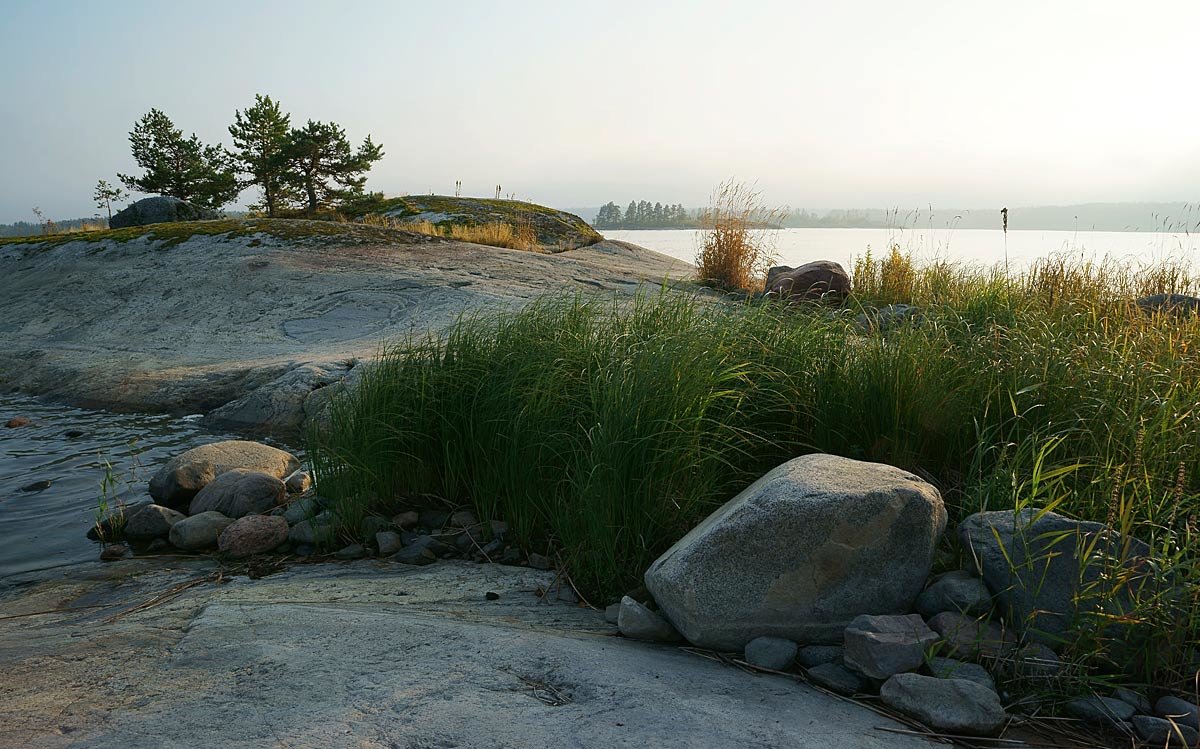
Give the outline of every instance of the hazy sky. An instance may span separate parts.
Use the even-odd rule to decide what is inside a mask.
[[[795,207],[975,207],[1096,201],[1200,199],[1200,97],[1195,93],[1200,2],[1037,2],[911,1],[768,2],[556,1],[281,2],[73,2],[0,0],[0,221],[30,220],[33,205],[57,219],[95,214],[90,195],[96,180],[133,170],[126,133],[151,106],[163,109],[186,132],[229,143],[226,126],[261,91],[280,100],[296,121],[332,118],[357,142],[369,132],[387,151],[367,186],[388,193],[451,191],[457,178],[469,194],[490,194],[497,183],[519,197],[566,207],[638,198],[702,205],[715,182],[730,176],[756,181],[770,201]]]

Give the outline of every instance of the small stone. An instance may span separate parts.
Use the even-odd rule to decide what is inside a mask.
[[[1115,698],[1095,696],[1089,696],[1069,700],[1064,707],[1064,712],[1071,717],[1088,722],[1114,725],[1131,719],[1136,712],[1134,707],[1123,701]]]
[[[64,432],[62,437],[69,439],[75,439],[81,437],[85,435],[84,431],[75,429],[71,429]]]
[[[997,623],[947,611],[937,615],[930,620],[929,626],[940,635],[943,641],[948,647],[948,654],[959,658],[975,658],[979,657],[1000,658],[1011,654],[1016,648],[1016,637]]]
[[[997,691],[994,680],[987,670],[980,665],[948,658],[935,657],[930,659],[928,666],[932,675],[941,678],[962,679],[975,682],[992,690]]]
[[[947,611],[971,615],[986,615],[992,610],[992,601],[990,593],[983,581],[967,571],[955,570],[942,575],[927,587],[917,599],[916,609],[923,617],[930,618]]]
[[[1061,661],[1051,648],[1041,643],[1033,642],[1020,647],[1012,656],[1010,663],[1015,676],[1027,678],[1038,678],[1045,679],[1055,677],[1062,669]]]
[[[100,558],[103,561],[115,561],[121,559],[128,554],[129,550],[127,546],[123,544],[107,544],[101,549]]]
[[[1153,713],[1153,707],[1149,699],[1145,696],[1132,689],[1125,687],[1116,687],[1111,696],[1130,705],[1140,713],[1149,715]]]
[[[493,601],[498,600],[501,596],[497,593],[492,591],[488,591],[485,595],[486,600]]]
[[[310,495],[296,500],[285,506],[283,516],[291,526],[295,526],[321,513],[321,505],[318,497]]]
[[[511,547],[507,547],[501,554],[499,559],[496,560],[499,564],[512,566],[519,565],[523,555],[519,548]]]
[[[889,678],[882,686],[880,694],[884,703],[899,711],[917,719],[932,729],[953,734],[994,735],[1004,726],[1007,716],[995,692],[975,682],[961,679],[945,679],[912,673],[899,673]]]
[[[423,546],[408,546],[403,548],[398,552],[390,557],[391,560],[396,562],[413,565],[427,565],[436,561],[437,557],[427,548]]]
[[[391,529],[391,522],[387,519],[377,515],[369,515],[363,518],[360,526],[363,537],[368,538],[372,538],[377,534]]]
[[[310,474],[305,471],[296,471],[284,480],[286,491],[291,494],[300,494],[312,487],[313,482]]]
[[[1163,718],[1141,715],[1137,715],[1132,718],[1134,730],[1138,737],[1148,745],[1157,749],[1164,747],[1195,747],[1200,745],[1200,732],[1190,726]]]
[[[833,663],[841,664],[843,657],[843,647],[835,645],[809,645],[798,649],[796,660],[800,665],[810,669],[819,665]]]
[[[613,625],[617,625],[619,621],[620,602],[614,603],[606,607],[604,614],[606,622]]]
[[[246,515],[236,520],[223,531],[218,538],[218,549],[231,558],[239,559],[270,551],[289,539],[289,530],[286,521],[280,517],[261,515]]]
[[[288,540],[295,544],[310,544],[318,546],[323,546],[331,543],[335,536],[333,517],[329,512],[325,511],[312,518],[293,525],[288,533]]]
[[[359,544],[352,544],[346,546],[334,553],[334,557],[343,560],[351,560],[360,559],[366,556],[365,548]]]
[[[32,421],[27,417],[20,416],[11,418],[5,422],[5,427],[10,429],[23,427],[31,425]]]
[[[1158,717],[1169,719],[1196,730],[1200,730],[1200,706],[1174,696],[1163,696],[1155,703],[1154,710]]]
[[[389,556],[399,551],[402,546],[401,540],[399,535],[393,531],[382,531],[375,534],[376,545],[381,556]]]
[[[882,680],[898,673],[917,670],[924,663],[926,650],[938,640],[938,635],[928,627],[918,614],[904,615],[860,615],[853,620],[844,633],[844,663],[848,668],[873,679]]]
[[[124,534],[127,539],[137,542],[148,542],[155,539],[168,537],[172,526],[186,517],[183,513],[155,504],[149,504],[132,514],[125,523]]]
[[[160,538],[155,538],[146,546],[145,551],[147,553],[156,553],[168,551],[172,548],[170,543],[166,539]]]
[[[468,510],[459,510],[450,515],[449,522],[451,527],[464,529],[478,525],[478,521],[473,513]]]
[[[30,493],[43,491],[49,488],[52,484],[52,480],[39,480],[23,486],[18,489],[22,492]]]
[[[415,511],[407,511],[396,514],[392,519],[392,522],[396,527],[407,530],[417,525],[419,521],[419,514]]]
[[[432,531],[440,531],[446,524],[450,516],[449,512],[437,510],[425,510],[420,513],[419,518],[419,524],[423,527]]]
[[[621,634],[629,638],[654,642],[676,642],[682,639],[671,624],[664,618],[626,595],[621,601],[618,616],[618,627]]]
[[[796,656],[798,648],[797,644],[789,640],[773,637],[757,637],[745,645],[744,654],[745,662],[761,668],[779,671],[784,670],[791,666]]]
[[[298,557],[305,557],[312,556],[315,552],[315,547],[310,544],[296,544],[293,549],[294,555]]]
[[[434,537],[429,535],[421,535],[413,534],[411,535],[401,534],[402,541],[407,548],[418,548],[428,550],[435,558],[445,556],[451,551],[451,547]]]
[[[852,695],[866,692],[869,688],[869,683],[866,679],[837,663],[822,663],[807,669],[807,676],[816,684],[837,693],[845,695]]]
[[[214,511],[208,511],[178,521],[170,527],[169,538],[171,544],[178,548],[189,551],[198,551],[216,546],[220,535],[234,520]]]
[[[536,553],[530,553],[528,557],[529,566],[535,569],[542,570],[549,570],[554,567],[554,563],[549,557]]]

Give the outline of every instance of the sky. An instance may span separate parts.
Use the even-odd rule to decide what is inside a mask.
[[[583,1],[255,2],[0,0],[0,221],[33,220],[33,206],[58,219],[97,214],[90,197],[97,180],[136,171],[126,139],[135,119],[156,106],[186,132],[229,145],[228,124],[262,92],[280,101],[296,125],[310,118],[336,121],[356,143],[369,133],[387,154],[371,173],[367,187],[388,194],[451,192],[459,179],[465,194],[491,195],[498,183],[504,194],[566,208],[640,199],[700,206],[724,178],[755,183],[768,202],[795,207],[961,207],[1200,199],[1200,97],[1194,93],[1200,2],[1021,1],[845,0],[839,2]]]

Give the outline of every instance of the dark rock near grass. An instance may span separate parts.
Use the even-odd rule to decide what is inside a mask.
[[[780,671],[785,670],[791,666],[795,659],[798,647],[794,642],[785,639],[772,637],[759,637],[747,643],[744,652],[744,658],[747,663],[762,668]]]
[[[286,498],[286,486],[280,479],[270,474],[249,469],[234,469],[218,475],[198,492],[189,504],[189,514],[193,515],[214,510],[234,519],[251,514],[264,514],[283,503]]]
[[[215,511],[206,511],[180,520],[171,527],[169,537],[171,544],[180,549],[191,551],[197,551],[216,547],[220,534],[235,520]]]
[[[329,544],[333,541],[335,534],[335,517],[327,511],[323,511],[316,516],[292,526],[288,534],[288,540],[295,544],[308,544],[316,546],[324,546]]]
[[[1200,730],[1200,705],[1172,696],[1165,696],[1158,699],[1153,707],[1156,716],[1169,719],[1190,727],[1196,730]]]
[[[686,638],[698,646],[739,651],[754,637],[766,635],[815,644],[840,643],[845,627],[859,614],[907,614],[924,586],[947,515],[938,490],[916,476],[890,466],[819,454],[800,457],[775,468],[716,511],[659,558],[645,574],[645,581],[656,602]]]
[[[1153,714],[1153,706],[1148,698],[1144,695],[1134,690],[1127,687],[1116,687],[1111,696],[1116,699],[1120,700],[1133,707],[1137,712],[1145,714]]]
[[[872,679],[883,680],[895,674],[919,669],[924,662],[926,650],[938,640],[938,635],[928,627],[918,614],[883,616],[860,615],[845,629],[843,662],[848,668]]]
[[[1023,678],[1046,679],[1055,677],[1062,671],[1062,664],[1056,653],[1049,646],[1035,642],[1025,644],[1014,651],[1010,656],[999,661],[1015,676]]]
[[[871,686],[869,681],[838,663],[822,663],[808,668],[806,674],[816,684],[837,693],[849,696],[867,692]]]
[[[107,562],[120,560],[129,554],[129,548],[124,544],[106,544],[102,549],[100,555],[101,561]]]
[[[236,520],[221,533],[218,539],[218,550],[233,559],[241,559],[257,554],[269,552],[288,540],[289,530],[287,523],[282,517],[261,515],[247,515]]]
[[[296,471],[285,479],[284,483],[288,494],[300,494],[309,490],[312,486],[312,479],[310,474],[305,471]]]
[[[1109,725],[1116,725],[1122,722],[1130,720],[1137,712],[1133,706],[1119,699],[1109,697],[1093,696],[1088,696],[1070,700],[1065,704],[1063,709],[1066,714],[1074,718],[1088,722]]]
[[[283,516],[291,526],[297,525],[320,514],[323,508],[318,497],[310,495],[296,500],[288,504],[284,509]]]
[[[664,618],[630,597],[626,596],[622,599],[618,613],[618,627],[621,634],[629,638],[647,641],[669,643],[678,642],[681,638],[673,626]]]
[[[383,531],[376,533],[375,538],[377,548],[381,556],[389,556],[396,553],[401,549],[402,545],[399,534],[392,531]]]
[[[1145,313],[1151,315],[1158,313],[1165,313],[1180,316],[1187,316],[1200,312],[1200,298],[1188,295],[1167,293],[1151,295],[1137,299],[1136,304]]]
[[[1192,748],[1200,746],[1200,731],[1190,726],[1157,717],[1141,715],[1135,715],[1131,720],[1136,736],[1149,746],[1158,749],[1166,747],[1175,748]]]
[[[1014,633],[995,622],[952,612],[942,612],[930,620],[929,626],[940,635],[948,654],[958,657],[971,659],[980,657],[999,658],[1011,655],[1016,649],[1018,643]]]
[[[929,660],[927,665],[931,675],[941,678],[962,679],[975,682],[991,690],[996,691],[995,681],[989,672],[979,664],[966,662],[950,658],[934,657]]]
[[[609,605],[605,609],[604,616],[607,623],[614,625],[618,624],[619,620],[620,602]]]
[[[403,548],[389,558],[393,561],[405,564],[414,565],[427,565],[436,562],[437,558],[431,550],[423,546],[408,546]]]
[[[405,530],[415,527],[419,522],[419,514],[415,511],[406,511],[396,514],[392,519],[392,524],[396,527]]]
[[[219,475],[235,469],[244,469],[266,473],[280,480],[290,475],[299,468],[299,461],[287,452],[256,442],[237,440],[230,440],[201,446],[184,452],[169,461],[152,477],[149,486],[150,495],[159,503],[171,507],[185,507],[198,492]]]
[[[352,560],[364,558],[367,554],[365,548],[360,544],[351,544],[340,549],[333,554],[335,558],[343,560]]]
[[[946,611],[956,612],[971,615],[986,615],[991,611],[992,605],[991,593],[979,577],[967,571],[955,570],[942,575],[929,585],[917,599],[916,609],[922,616],[929,618]]]
[[[542,570],[548,570],[553,569],[554,563],[552,559],[544,555],[536,553],[530,553],[528,556],[528,563],[531,568]]]
[[[920,721],[932,729],[952,734],[964,734],[984,736],[995,736],[1008,718],[995,692],[975,682],[961,679],[946,679],[911,673],[899,673],[890,678],[881,686],[880,695],[885,704]]]
[[[448,520],[449,525],[454,528],[465,529],[478,525],[478,521],[473,513],[468,510],[460,510],[451,514]]]
[[[890,304],[877,309],[873,308],[866,310],[858,315],[855,320],[857,326],[864,332],[886,332],[912,322],[919,322],[922,316],[919,308],[906,304]]]
[[[155,504],[151,504],[142,507],[126,520],[124,528],[124,538],[134,542],[148,542],[154,539],[163,539],[167,538],[173,525],[187,516],[175,510]]]
[[[419,525],[431,531],[439,531],[445,526],[449,519],[450,513],[446,511],[438,510],[425,510],[419,513]]]
[[[109,220],[109,229],[115,229],[160,223],[219,219],[222,215],[216,211],[189,203],[178,198],[166,196],[155,196],[139,200],[113,215]]]
[[[391,522],[387,519],[377,515],[369,515],[364,517],[361,523],[360,528],[362,535],[367,538],[372,538],[378,533],[391,530],[392,526]]]
[[[839,645],[808,645],[797,649],[796,661],[805,668],[809,668],[828,663],[841,663],[843,659],[843,647]]]
[[[769,269],[765,291],[768,296],[790,301],[827,299],[839,302],[850,292],[851,282],[849,275],[841,265],[835,262],[822,260],[807,263],[798,267],[779,266]]]
[[[436,557],[441,557],[447,555],[453,548],[433,536],[422,534],[413,534],[401,533],[401,538],[406,548],[425,549]]]
[[[998,603],[1008,622],[1053,647],[1066,634],[1082,612],[1119,612],[1130,608],[1128,589],[1109,590],[1100,579],[1106,564],[1126,568],[1115,577],[1130,580],[1129,585],[1143,585],[1148,579],[1149,546],[1137,539],[1123,536],[1099,523],[1073,520],[1049,511],[1040,515],[1033,509],[979,513],[965,518],[959,526],[959,539]],[[1085,557],[1084,549],[1093,550]]]

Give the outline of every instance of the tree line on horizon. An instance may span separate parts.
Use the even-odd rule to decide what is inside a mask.
[[[250,207],[271,217],[299,213],[313,215],[365,197],[366,174],[384,154],[381,144],[374,143],[369,134],[356,149],[352,146],[343,128],[338,123],[309,120],[301,127],[293,127],[289,115],[269,96],[258,94],[252,107],[235,111],[234,122],[228,128],[233,144],[233,151],[220,144],[205,144],[194,133],[188,138],[161,109],[153,108],[136,122],[129,136],[133,158],[142,171],[141,175],[117,175],[122,185],[132,191],[173,197],[214,210],[233,202],[244,189],[258,187],[261,200]],[[98,207],[111,212],[112,204],[129,196],[102,179],[93,194]]]
[[[631,201],[625,211],[611,201],[600,208],[592,225],[598,229],[681,228],[696,228],[700,226],[699,219],[680,204],[664,205],[660,202],[652,204],[647,201]]]

